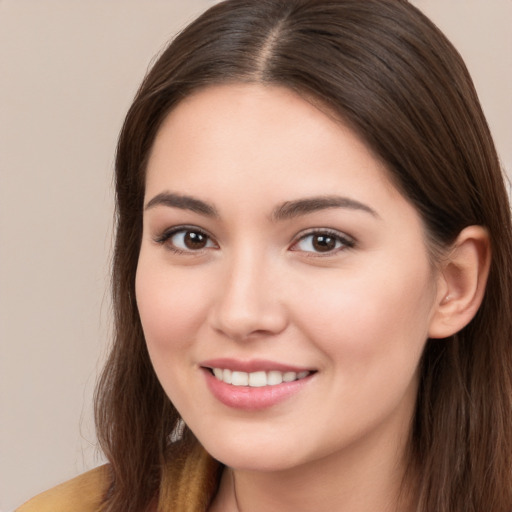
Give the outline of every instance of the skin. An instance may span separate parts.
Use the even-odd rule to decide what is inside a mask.
[[[418,386],[417,366],[446,288],[428,257],[422,221],[414,208],[393,186],[383,165],[351,130],[293,92],[281,87],[241,84],[205,88],[182,101],[170,114],[158,132],[147,167],[143,238],[136,280],[137,301],[152,363],[167,394],[205,448],[228,467],[211,510],[322,511],[395,511],[404,470],[404,454]],[[244,361],[263,359],[316,371],[299,391],[274,406],[254,411],[228,407],[215,398],[207,386],[201,362],[222,356]],[[352,202],[276,218],[276,211],[289,201],[328,196],[349,198]],[[181,232],[164,239],[163,234],[181,226],[204,234],[204,248],[187,248]],[[197,211],[197,204],[153,199],[167,193],[196,198],[216,211]],[[319,253],[311,229],[318,234],[328,230],[336,241],[334,249]]]

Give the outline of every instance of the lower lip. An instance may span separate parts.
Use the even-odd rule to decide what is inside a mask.
[[[214,397],[226,406],[237,409],[251,411],[255,411],[269,408],[293,396],[305,387],[310,381],[313,374],[302,379],[277,385],[260,387],[238,386],[234,386],[219,380],[207,369],[203,368],[207,384]]]

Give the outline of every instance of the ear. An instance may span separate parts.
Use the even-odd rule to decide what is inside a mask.
[[[470,226],[461,231],[447,256],[441,263],[437,289],[436,302],[430,324],[429,333],[429,338],[445,338],[454,334],[459,331],[469,323],[475,315],[483,299],[489,271],[491,256],[489,236],[485,228],[478,226]]]

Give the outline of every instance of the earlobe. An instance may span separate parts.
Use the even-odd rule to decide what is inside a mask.
[[[489,271],[491,256],[489,236],[487,230],[480,226],[470,226],[461,231],[447,256],[441,265],[435,309],[430,323],[429,338],[446,338],[458,332],[470,322],[476,313],[483,299]]]

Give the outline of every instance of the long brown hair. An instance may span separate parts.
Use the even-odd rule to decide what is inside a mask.
[[[166,463],[179,472],[198,444],[187,428],[179,439],[180,417],[158,382],[149,359],[135,301],[134,283],[141,237],[145,171],[148,154],[161,123],[176,104],[193,91],[211,84],[242,82],[282,85],[317,101],[349,124],[385,163],[396,185],[421,214],[432,247],[447,247],[464,227],[475,224],[487,227],[491,240],[492,262],[485,297],[477,315],[467,327],[449,339],[428,341],[421,362],[421,378],[409,450],[410,464],[418,468],[417,510],[423,512],[509,512],[512,508],[512,356],[511,337],[512,235],[509,205],[497,154],[472,82],[461,57],[440,31],[413,6],[402,0],[230,0],[212,7],[175,38],[147,75],[129,111],[119,139],[116,164],[117,234],[113,267],[113,292],[116,330],[113,348],[96,392],[97,425],[100,444],[111,463],[113,481],[103,509],[110,512],[139,512],[147,509],[158,494]]]

